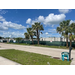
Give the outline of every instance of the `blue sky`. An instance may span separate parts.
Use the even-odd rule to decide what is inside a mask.
[[[73,10],[71,9],[0,9],[0,36],[5,37],[23,37],[24,39],[25,35],[24,37],[24,32],[28,32],[26,30],[26,28],[33,26],[31,25],[34,24],[36,22],[41,22],[44,28],[43,34],[40,34],[40,37],[58,37],[62,36],[60,34],[56,32],[56,28],[58,27],[60,22],[64,20],[69,20],[69,19],[71,20],[70,23],[75,22],[75,17],[74,19],[75,12],[74,8]]]

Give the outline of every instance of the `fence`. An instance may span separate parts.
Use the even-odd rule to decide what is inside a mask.
[[[54,42],[46,41],[39,41],[39,44],[43,45],[56,46],[66,46],[66,42],[58,41],[52,41]],[[16,43],[24,43],[29,44],[33,44],[32,41],[18,41],[20,42],[16,41]],[[75,42],[72,42],[72,47],[75,47]],[[34,41],[34,44],[38,44],[38,42],[36,41]],[[70,46],[70,42],[68,42],[68,46]]]
[[[51,41],[53,42],[47,41],[39,41],[39,44],[43,45],[54,46],[66,46],[66,42],[60,41]],[[33,44],[32,41],[27,41],[21,40],[23,41],[17,41],[14,43],[24,43],[29,44]],[[72,47],[75,47],[75,42],[72,42]],[[38,44],[38,42],[36,41],[34,41],[34,44]],[[10,40],[10,43],[13,43],[13,40]],[[3,42],[7,42],[7,40],[3,40]],[[68,46],[70,46],[70,42],[68,42]],[[1,41],[0,40],[0,42],[1,42]]]

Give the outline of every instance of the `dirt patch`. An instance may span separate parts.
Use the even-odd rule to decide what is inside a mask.
[[[61,59],[58,57],[52,57],[55,59]]]
[[[50,57],[56,59],[61,59],[58,57]]]

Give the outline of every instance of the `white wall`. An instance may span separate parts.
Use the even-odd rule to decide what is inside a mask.
[[[66,43],[66,38],[62,38],[62,39],[59,37],[57,37],[53,38],[55,37],[52,37],[48,38],[40,38],[40,41],[65,41]],[[69,39],[68,40],[69,42]]]

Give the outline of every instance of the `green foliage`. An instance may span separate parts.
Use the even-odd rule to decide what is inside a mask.
[[[40,30],[44,30],[43,25],[40,24],[42,23],[37,22],[33,25],[32,26],[33,30],[37,30],[35,31]]]
[[[27,39],[31,38],[33,43],[34,43],[33,40],[33,36],[37,36],[38,43],[39,45],[39,41],[40,31],[43,30],[44,30],[43,25],[42,26],[40,22],[36,22],[34,25],[33,24],[31,28],[27,28],[27,33],[24,33],[26,39]],[[41,33],[42,33],[42,32],[41,31]]]
[[[37,36],[35,34],[37,33],[31,28],[27,28],[27,33],[24,34],[26,39],[27,39],[31,38],[34,45],[33,39],[33,36]]]
[[[73,23],[70,25],[71,31],[72,32],[73,32],[75,36],[75,23]]]
[[[1,39],[2,39],[1,35],[0,38]]]
[[[25,39],[29,39],[29,34],[28,33],[24,33],[25,37]]]
[[[75,35],[72,35],[72,38],[69,39],[72,39],[75,43]]]
[[[15,40],[19,42],[24,38],[19,37],[14,39],[17,39]]]
[[[70,34],[69,37],[69,38],[71,41],[74,40],[74,35]]]
[[[34,25],[32,25],[33,30],[37,31],[36,32],[37,39],[38,41],[38,45],[39,43],[39,38],[41,29],[42,30],[44,30],[43,25],[42,26],[40,22],[36,22]]]
[[[73,38],[75,38],[75,35],[73,35]]]
[[[31,28],[27,28],[27,31],[29,35],[31,38],[32,39],[33,39],[33,35],[34,36],[36,32]]]
[[[6,39],[10,39],[10,37],[6,37]]]
[[[66,45],[68,48],[68,34],[71,30],[70,29],[70,25],[69,27],[70,20],[68,20],[60,22],[60,26],[58,27],[57,28],[57,32],[61,33],[62,36],[66,37]]]

